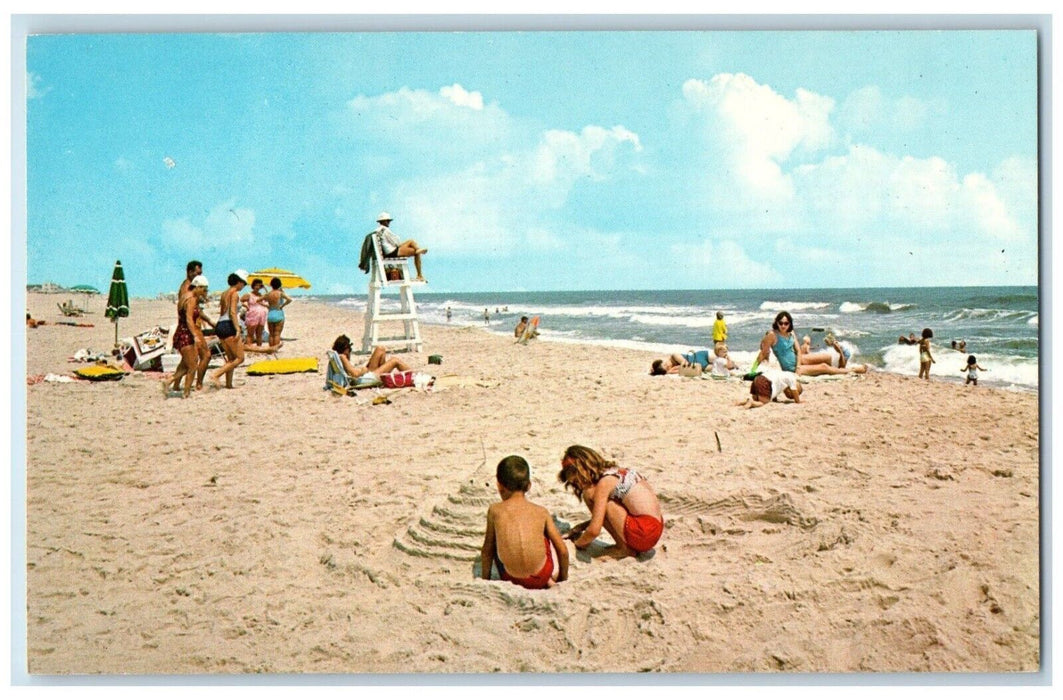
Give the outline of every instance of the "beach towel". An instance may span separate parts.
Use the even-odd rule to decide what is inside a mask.
[[[124,372],[104,365],[97,365],[75,370],[74,374],[82,378],[92,381],[101,381],[118,380],[124,377]]]
[[[316,372],[318,368],[318,359],[314,357],[305,357],[301,358],[290,358],[260,361],[248,366],[247,374],[253,376],[307,372]]]

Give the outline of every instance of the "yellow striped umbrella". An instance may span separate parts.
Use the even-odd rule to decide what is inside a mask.
[[[282,286],[286,288],[303,288],[308,289],[312,287],[309,281],[291,271],[277,268],[270,268],[259,270],[248,275],[248,284],[252,283],[256,278],[262,280],[265,286],[269,287],[272,279],[277,277],[281,282]]]

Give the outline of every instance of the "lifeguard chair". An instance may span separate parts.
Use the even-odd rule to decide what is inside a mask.
[[[398,257],[387,258],[383,257],[378,235],[374,232],[369,234],[373,251],[370,261],[368,295],[362,346],[362,353],[370,353],[376,345],[382,345],[388,349],[403,348],[417,352],[422,351],[423,343],[419,328],[418,314],[412,287],[425,283],[411,279],[408,258]],[[382,292],[393,287],[399,289],[400,310],[396,313],[384,313],[381,309]],[[381,324],[398,322],[403,324],[404,335],[381,336]]]

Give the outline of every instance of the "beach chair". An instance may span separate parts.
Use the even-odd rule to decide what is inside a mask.
[[[326,382],[324,388],[338,395],[347,395],[353,390],[350,384],[350,380],[344,369],[341,361],[337,352],[333,350],[327,351],[328,362],[328,366],[326,370]]]
[[[71,316],[78,317],[82,316],[82,311],[70,302],[66,302],[62,304],[57,303],[58,307],[64,316],[70,317]]]
[[[353,380],[346,372],[338,353],[333,350],[327,351],[328,363],[326,370],[326,381],[324,389],[341,396],[353,396],[357,389],[378,387],[383,385],[380,380],[368,375]]]
[[[424,283],[411,280],[408,258],[384,258],[378,235],[369,234],[372,250],[370,262],[368,297],[362,345],[362,353],[369,353],[379,344],[389,349],[400,348],[420,352],[423,347],[416,304],[413,293],[413,285]],[[399,290],[400,310],[396,313],[386,313],[381,310],[382,291],[396,286]],[[403,335],[381,337],[381,323],[403,322]]]

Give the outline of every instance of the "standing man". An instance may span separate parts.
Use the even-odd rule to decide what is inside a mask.
[[[390,215],[385,211],[379,214],[377,221],[380,225],[375,232],[380,243],[383,258],[413,257],[416,270],[416,277],[414,281],[427,282],[422,273],[421,256],[429,251],[420,247],[416,241],[411,239],[401,242],[389,228],[392,219]]]
[[[205,342],[200,343],[197,336],[196,348],[199,360],[196,370],[196,388],[201,390],[211,357],[209,345]],[[189,293],[192,280],[202,276],[202,263],[197,260],[190,260],[186,266],[186,279],[180,284],[177,303],[179,310],[182,299]],[[212,328],[216,325],[203,313],[201,306],[200,319]],[[201,279],[205,282],[206,278]]]
[[[177,302],[179,305],[184,295],[188,293],[191,282],[195,277],[202,275],[202,263],[197,260],[190,260],[186,266],[186,277],[179,287]]]

